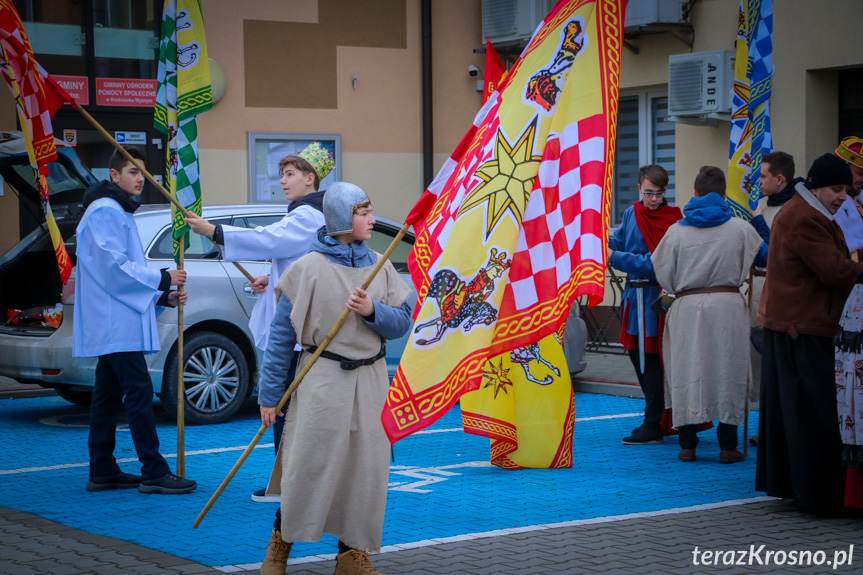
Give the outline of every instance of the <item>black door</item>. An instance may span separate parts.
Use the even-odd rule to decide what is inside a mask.
[[[165,137],[153,127],[153,109],[149,107],[146,112],[133,111],[91,113],[107,132],[125,145],[133,145],[141,149],[145,157],[145,169],[159,181],[163,182],[165,167]],[[75,110],[60,109],[52,122],[56,137],[63,139],[65,130],[74,130],[77,142],[76,151],[84,164],[88,166],[98,179],[108,179],[109,160],[116,147],[102,135],[82,116]],[[164,197],[150,182],[146,180],[141,203],[150,204],[164,204],[168,202]]]

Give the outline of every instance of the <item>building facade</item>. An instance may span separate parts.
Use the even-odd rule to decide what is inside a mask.
[[[366,188],[381,215],[401,221],[419,196],[429,176],[423,161],[440,168],[480,108],[481,94],[476,88],[484,66],[484,26],[494,5],[509,4],[539,10],[552,4],[547,0],[271,0],[202,0],[215,91],[224,93],[211,110],[198,117],[203,202],[213,204],[284,201],[270,174],[272,157],[312,139],[328,139],[338,147],[338,177]],[[164,140],[152,127],[153,111],[146,94],[156,77],[161,0],[15,0],[41,64],[67,86],[108,131],[144,144],[148,168],[158,177],[164,173]],[[701,165],[728,166],[729,122],[720,119],[698,124],[668,120],[668,56],[734,48],[738,0],[676,1],[687,17],[676,23],[627,24],[627,50],[623,50],[616,174],[613,193],[612,227],[637,195],[634,178],[640,164],[662,163],[672,175],[670,194],[681,207],[691,196],[694,177]],[[856,0],[774,0],[774,83],[770,105],[774,147],[794,155],[801,175],[816,156],[834,149],[841,136],[863,134],[863,60],[853,41],[863,20],[863,4]],[[111,148],[74,110],[62,109],[54,119],[55,135],[74,134],[81,158],[104,177]],[[0,199],[0,253],[13,245],[22,234],[17,198],[8,189]],[[0,130],[18,128],[10,94],[0,92]],[[521,48],[518,40],[500,43],[505,62],[511,63]],[[660,0],[629,0],[631,14],[665,4]],[[430,75],[423,79],[423,31],[430,46]],[[155,190],[147,190],[144,201],[164,203]],[[478,67],[479,75],[469,76],[469,66]],[[424,92],[431,95],[424,112]]]

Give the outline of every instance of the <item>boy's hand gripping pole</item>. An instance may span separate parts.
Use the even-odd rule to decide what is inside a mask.
[[[285,392],[276,407],[277,414],[281,411],[288,399],[294,392],[305,376],[337,333],[351,311],[345,308],[332,328]],[[262,425],[231,470],[211,497],[194,522],[192,527],[197,528],[203,519],[230,482],[265,433],[267,426]],[[405,223],[382,256],[375,265],[361,287],[366,291],[382,267],[406,233],[410,225]]]
[[[173,205],[186,217],[192,214],[174,198],[171,193],[162,186],[144,167],[141,163],[130,155],[94,118],[75,101],[73,99],[72,106],[82,114],[116,149],[144,175],[146,179],[158,189],[169,201]],[[251,282],[255,282],[255,277],[250,274],[240,263],[233,262],[237,269]]]

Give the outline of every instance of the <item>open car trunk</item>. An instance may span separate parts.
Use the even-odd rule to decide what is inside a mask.
[[[0,176],[14,188],[19,199],[19,227],[24,238],[0,258],[0,334],[45,337],[52,334],[62,322],[62,307],[65,302],[72,303],[74,280],[70,279],[68,287],[62,284],[54,251],[43,212],[33,170],[29,163],[24,139],[20,132],[0,132]],[[56,138],[57,160],[47,165],[47,184],[52,209],[73,267],[76,262],[74,239],[75,230],[83,212],[82,200],[84,191],[97,180],[80,160],[74,150]]]
[[[52,334],[62,322],[63,302],[71,303],[74,291],[74,279],[70,279],[66,287],[62,285],[57,263],[47,225],[41,225],[0,258],[0,333],[25,336],[46,337]],[[72,264],[76,264],[74,236],[79,218],[64,218],[57,222]]]

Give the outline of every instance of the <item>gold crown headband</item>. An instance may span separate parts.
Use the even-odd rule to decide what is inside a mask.
[[[834,153],[847,162],[863,169],[863,155],[854,151],[849,147],[852,145],[857,144],[861,146],[861,151],[863,151],[863,139],[856,137],[849,137],[844,139]]]
[[[316,172],[320,180],[322,180],[333,171],[335,164],[335,160],[330,154],[327,149],[323,148],[319,142],[314,142],[301,151],[298,155],[308,161],[312,166]]]

